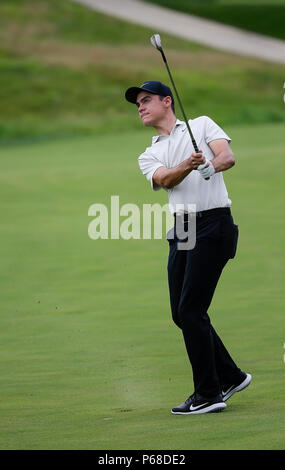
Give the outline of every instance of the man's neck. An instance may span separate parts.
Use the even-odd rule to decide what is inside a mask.
[[[158,135],[169,135],[171,132],[175,124],[177,119],[175,115],[173,114],[172,114],[168,116],[162,121],[158,124],[154,126],[156,130]]]

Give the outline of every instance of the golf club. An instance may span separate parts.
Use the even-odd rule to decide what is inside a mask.
[[[162,56],[163,60],[165,64],[174,90],[181,110],[182,114],[188,130],[192,143],[196,153],[200,152],[199,151],[198,147],[190,127],[188,120],[186,116],[180,99],[173,79],[169,68],[168,63],[161,44],[161,39],[159,34],[154,34],[150,39],[152,45],[158,50],[159,50]],[[209,180],[209,177],[204,179]]]

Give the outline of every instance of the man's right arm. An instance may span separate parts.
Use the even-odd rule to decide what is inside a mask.
[[[182,182],[185,178],[192,170],[196,170],[199,166],[205,162],[205,158],[202,153],[202,150],[198,153],[192,153],[192,155],[177,166],[172,168],[167,168],[162,166],[157,169],[153,175],[153,181],[154,185],[159,186],[165,189],[171,189],[175,186]]]

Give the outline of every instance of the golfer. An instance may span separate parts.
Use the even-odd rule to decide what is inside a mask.
[[[169,207],[174,217],[174,229],[168,233],[169,248],[168,269],[168,279],[172,316],[174,322],[182,331],[186,349],[192,368],[194,391],[184,403],[171,409],[172,414],[195,414],[222,411],[226,406],[225,401],[235,393],[248,386],[251,380],[251,375],[244,372],[237,366],[211,324],[208,312],[217,284],[223,269],[229,259],[234,258],[237,246],[238,228],[234,223],[231,213],[231,204],[223,178],[222,172],[231,168],[236,162],[230,146],[231,139],[213,120],[206,116],[188,120],[199,149],[199,153],[195,152],[184,122],[175,117],[174,99],[170,88],[161,82],[150,80],[137,87],[130,87],[125,94],[126,99],[137,106],[140,119],[145,126],[153,126],[158,134],[152,139],[152,143],[138,159],[141,170],[155,191],[162,188],[168,192]],[[195,230],[195,243],[188,248],[182,244],[194,220]],[[184,239],[180,237],[181,227]],[[193,219],[193,206],[195,210]]]

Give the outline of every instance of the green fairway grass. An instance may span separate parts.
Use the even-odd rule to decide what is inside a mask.
[[[284,150],[284,124],[271,124],[225,127],[232,139],[237,165],[224,176],[233,202],[232,211],[240,230],[240,240],[236,259],[229,262],[222,276],[209,312],[215,327],[240,367],[253,375],[252,383],[247,390],[234,396],[223,413],[198,416],[172,416],[171,407],[183,402],[192,391],[192,379],[181,333],[171,321],[166,272],[168,248],[166,240],[93,240],[88,237],[88,227],[93,217],[87,217],[90,204],[101,203],[109,207],[111,195],[119,195],[121,204],[167,203],[167,193],[154,193],[138,169],[137,156],[150,143],[151,131],[147,130],[16,146],[8,146],[0,148],[1,262],[1,325],[0,332],[1,354],[1,414],[0,449],[284,449],[284,342],[284,229],[283,210],[285,201],[283,188]]]

